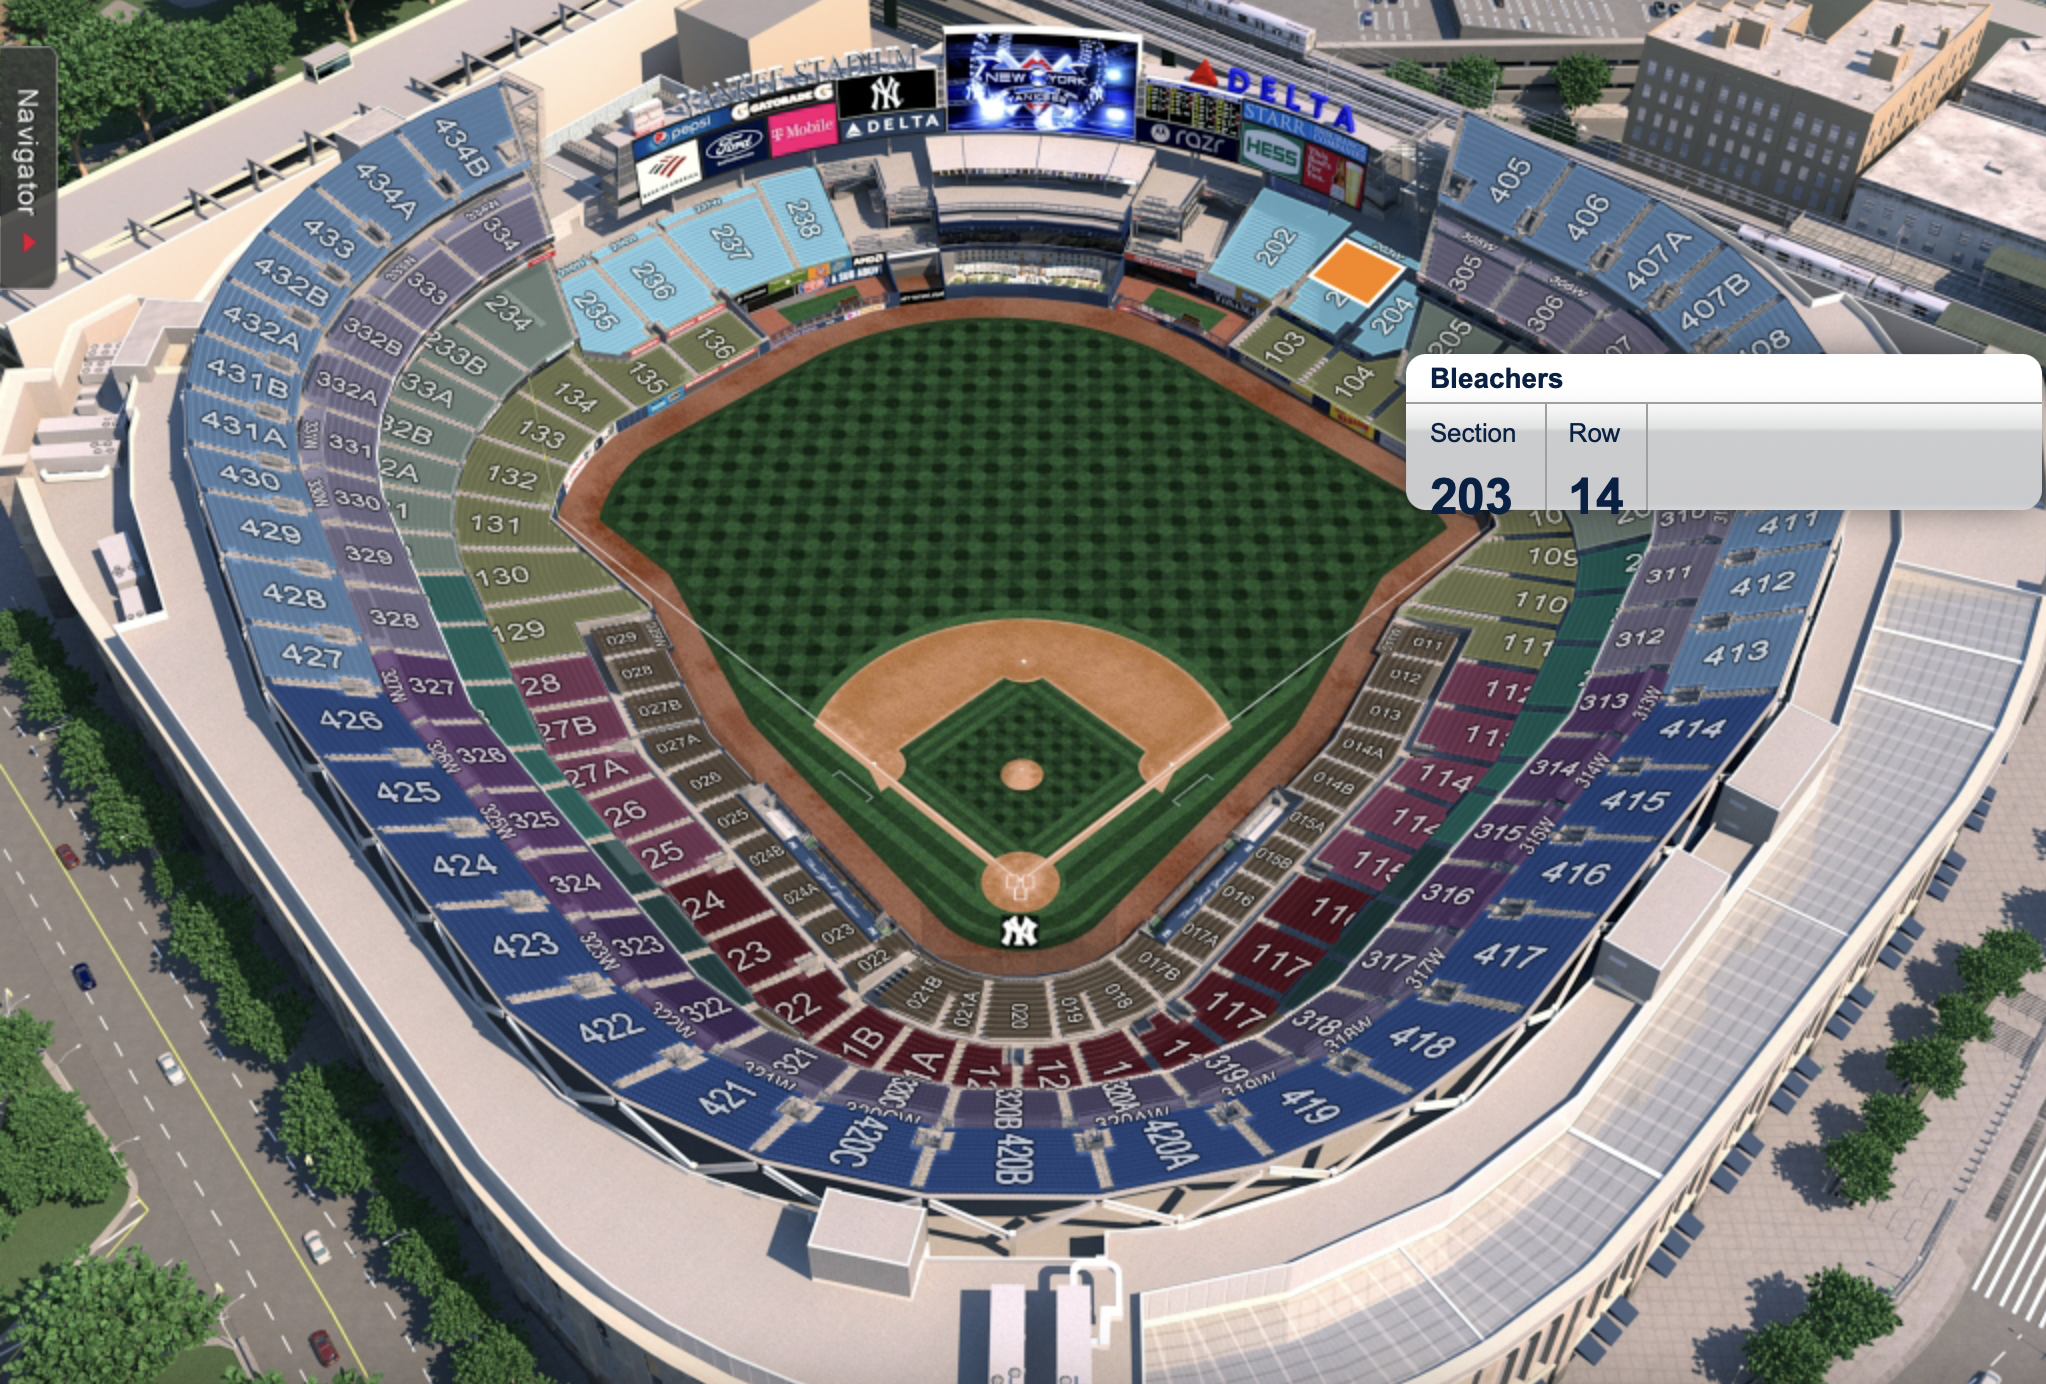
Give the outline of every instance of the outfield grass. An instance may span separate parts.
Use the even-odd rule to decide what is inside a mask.
[[[1089,928],[1292,726],[1340,640],[1385,572],[1440,532],[1440,524],[1360,468],[1178,362],[1139,344],[1083,328],[1026,320],[978,319],[918,325],[846,343],[650,449],[621,476],[604,505],[604,521],[668,572],[706,630],[753,721],[950,927],[987,941],[998,919],[979,894],[979,861],[893,794],[868,798],[872,780],[813,729],[813,718],[845,678],[905,639],[974,619],[1039,618],[1078,621],[1130,636],[1168,656],[1205,684],[1236,725],[1173,782],[1171,794],[1153,798],[1060,863],[1061,895],[1041,916],[1047,944]]]
[[[903,784],[996,856],[1017,851],[1048,855],[1141,786],[1141,749],[1049,683],[1000,683],[906,747]],[[1041,784],[1026,791],[1010,789],[999,778],[1004,764],[1017,759],[1035,760],[1045,773]]]

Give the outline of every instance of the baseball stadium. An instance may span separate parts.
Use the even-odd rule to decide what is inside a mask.
[[[675,8],[641,0],[398,109],[363,111],[296,166],[14,317],[0,409],[37,546],[158,753],[506,1274],[595,1377],[634,1381],[1551,1381],[1594,1365],[1642,1274],[1667,1274],[1757,1120],[1787,1101],[1842,999],[1890,958],[2016,733],[2046,658],[2038,611],[2046,515],[1769,511],[1423,513],[1404,499],[1407,372],[1426,355],[1893,351],[1881,315],[1812,292],[1675,191],[1371,75],[1315,69],[1320,120],[1261,104],[1215,74],[1277,61],[1226,36],[1169,54],[1118,5],[1085,30],[960,31],[820,85],[709,90],[639,66],[678,43]]]

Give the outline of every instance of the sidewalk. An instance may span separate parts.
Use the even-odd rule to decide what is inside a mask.
[[[1855,1108],[1869,1091],[1897,1089],[1882,1064],[1889,1043],[1929,1031],[1936,1023],[1928,1001],[1958,984],[1952,961],[1959,946],[2008,921],[2046,928],[2046,908],[2026,908],[2026,901],[2046,901],[2026,883],[2041,876],[2041,847],[2030,824],[2046,821],[2046,733],[2024,732],[1997,777],[1998,799],[1983,833],[1963,832],[1957,846],[1969,863],[1946,903],[1926,900],[1916,913],[1926,932],[1900,970],[1874,966],[1864,983],[1877,998],[1845,1040],[1822,1035],[1811,1054],[1825,1071],[1789,1115],[1767,1108],[1754,1130],[1768,1148],[1730,1195],[1708,1187],[1695,1210],[1707,1229],[1668,1280],[1646,1272],[1630,1296],[1641,1315],[1600,1365],[1596,1376],[1633,1384],[1742,1380],[1741,1346],[1753,1326],[1794,1315],[1803,1305],[1805,1276],[1838,1263],[1896,1291],[1905,1325],[1895,1336],[1832,1368],[1830,1384],[1878,1384],[1919,1376],[1910,1366],[1940,1331],[1997,1229],[1986,1216],[2037,1110],[2045,1083],[2028,1081],[2036,1054],[2046,1045],[2046,976],[2032,977],[2032,994],[1990,1007],[1998,1025],[1993,1040],[1969,1046],[1967,1083],[1954,1101],[1929,1100],[1930,1125],[1898,1161],[1891,1200],[1854,1209],[1831,1195],[1819,1144],[1859,1124]]]

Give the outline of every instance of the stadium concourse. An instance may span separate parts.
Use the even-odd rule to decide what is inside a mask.
[[[1974,521],[1830,512],[1509,513],[1398,611],[1338,733],[1112,956],[1068,975],[991,979],[919,953],[711,733],[646,607],[554,523],[560,497],[601,442],[794,337],[919,296],[1046,295],[1141,313],[1397,449],[1409,361],[1438,353],[1820,350],[1850,331],[1705,223],[1542,145],[1466,119],[1423,253],[1404,257],[1340,202],[1230,162],[1053,135],[898,138],[749,165],[603,235],[564,212],[513,70],[222,217],[214,261],[166,275],[118,267],[40,365],[50,379],[116,338],[130,417],[118,473],[151,608],[124,616],[90,565],[98,513],[55,461],[22,490],[45,553],[287,940],[521,1289],[607,1379],[912,1380],[1023,1368],[1029,1293],[1056,1290],[1056,1373],[1082,1379],[1526,1380],[1598,1351],[1613,1305],[1683,1223],[1728,1149],[1907,913],[1995,768],[2039,673],[2037,514]],[[198,305],[181,333],[160,326],[170,292]]]

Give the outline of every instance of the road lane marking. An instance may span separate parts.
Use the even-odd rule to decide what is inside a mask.
[[[209,1208],[209,1213],[215,1221],[217,1226],[224,1228],[224,1224],[221,1220],[217,1211]]]
[[[359,1372],[369,1373],[340,1317],[307,1263],[297,1252],[295,1242],[234,1141],[206,1096],[191,1067],[179,1055],[174,1041],[142,990],[138,980],[117,951],[74,876],[65,877],[74,896],[99,933],[111,957],[174,1057],[188,1073],[188,1083],[283,1240],[292,1248],[294,1260],[327,1313]],[[54,855],[54,844],[35,816],[15,780],[0,763],[0,775],[48,852]],[[189,993],[180,993],[189,1007],[194,1007]],[[159,1123],[168,1142],[170,1133]],[[256,1286],[253,1274],[249,1275],[252,1287]]]

